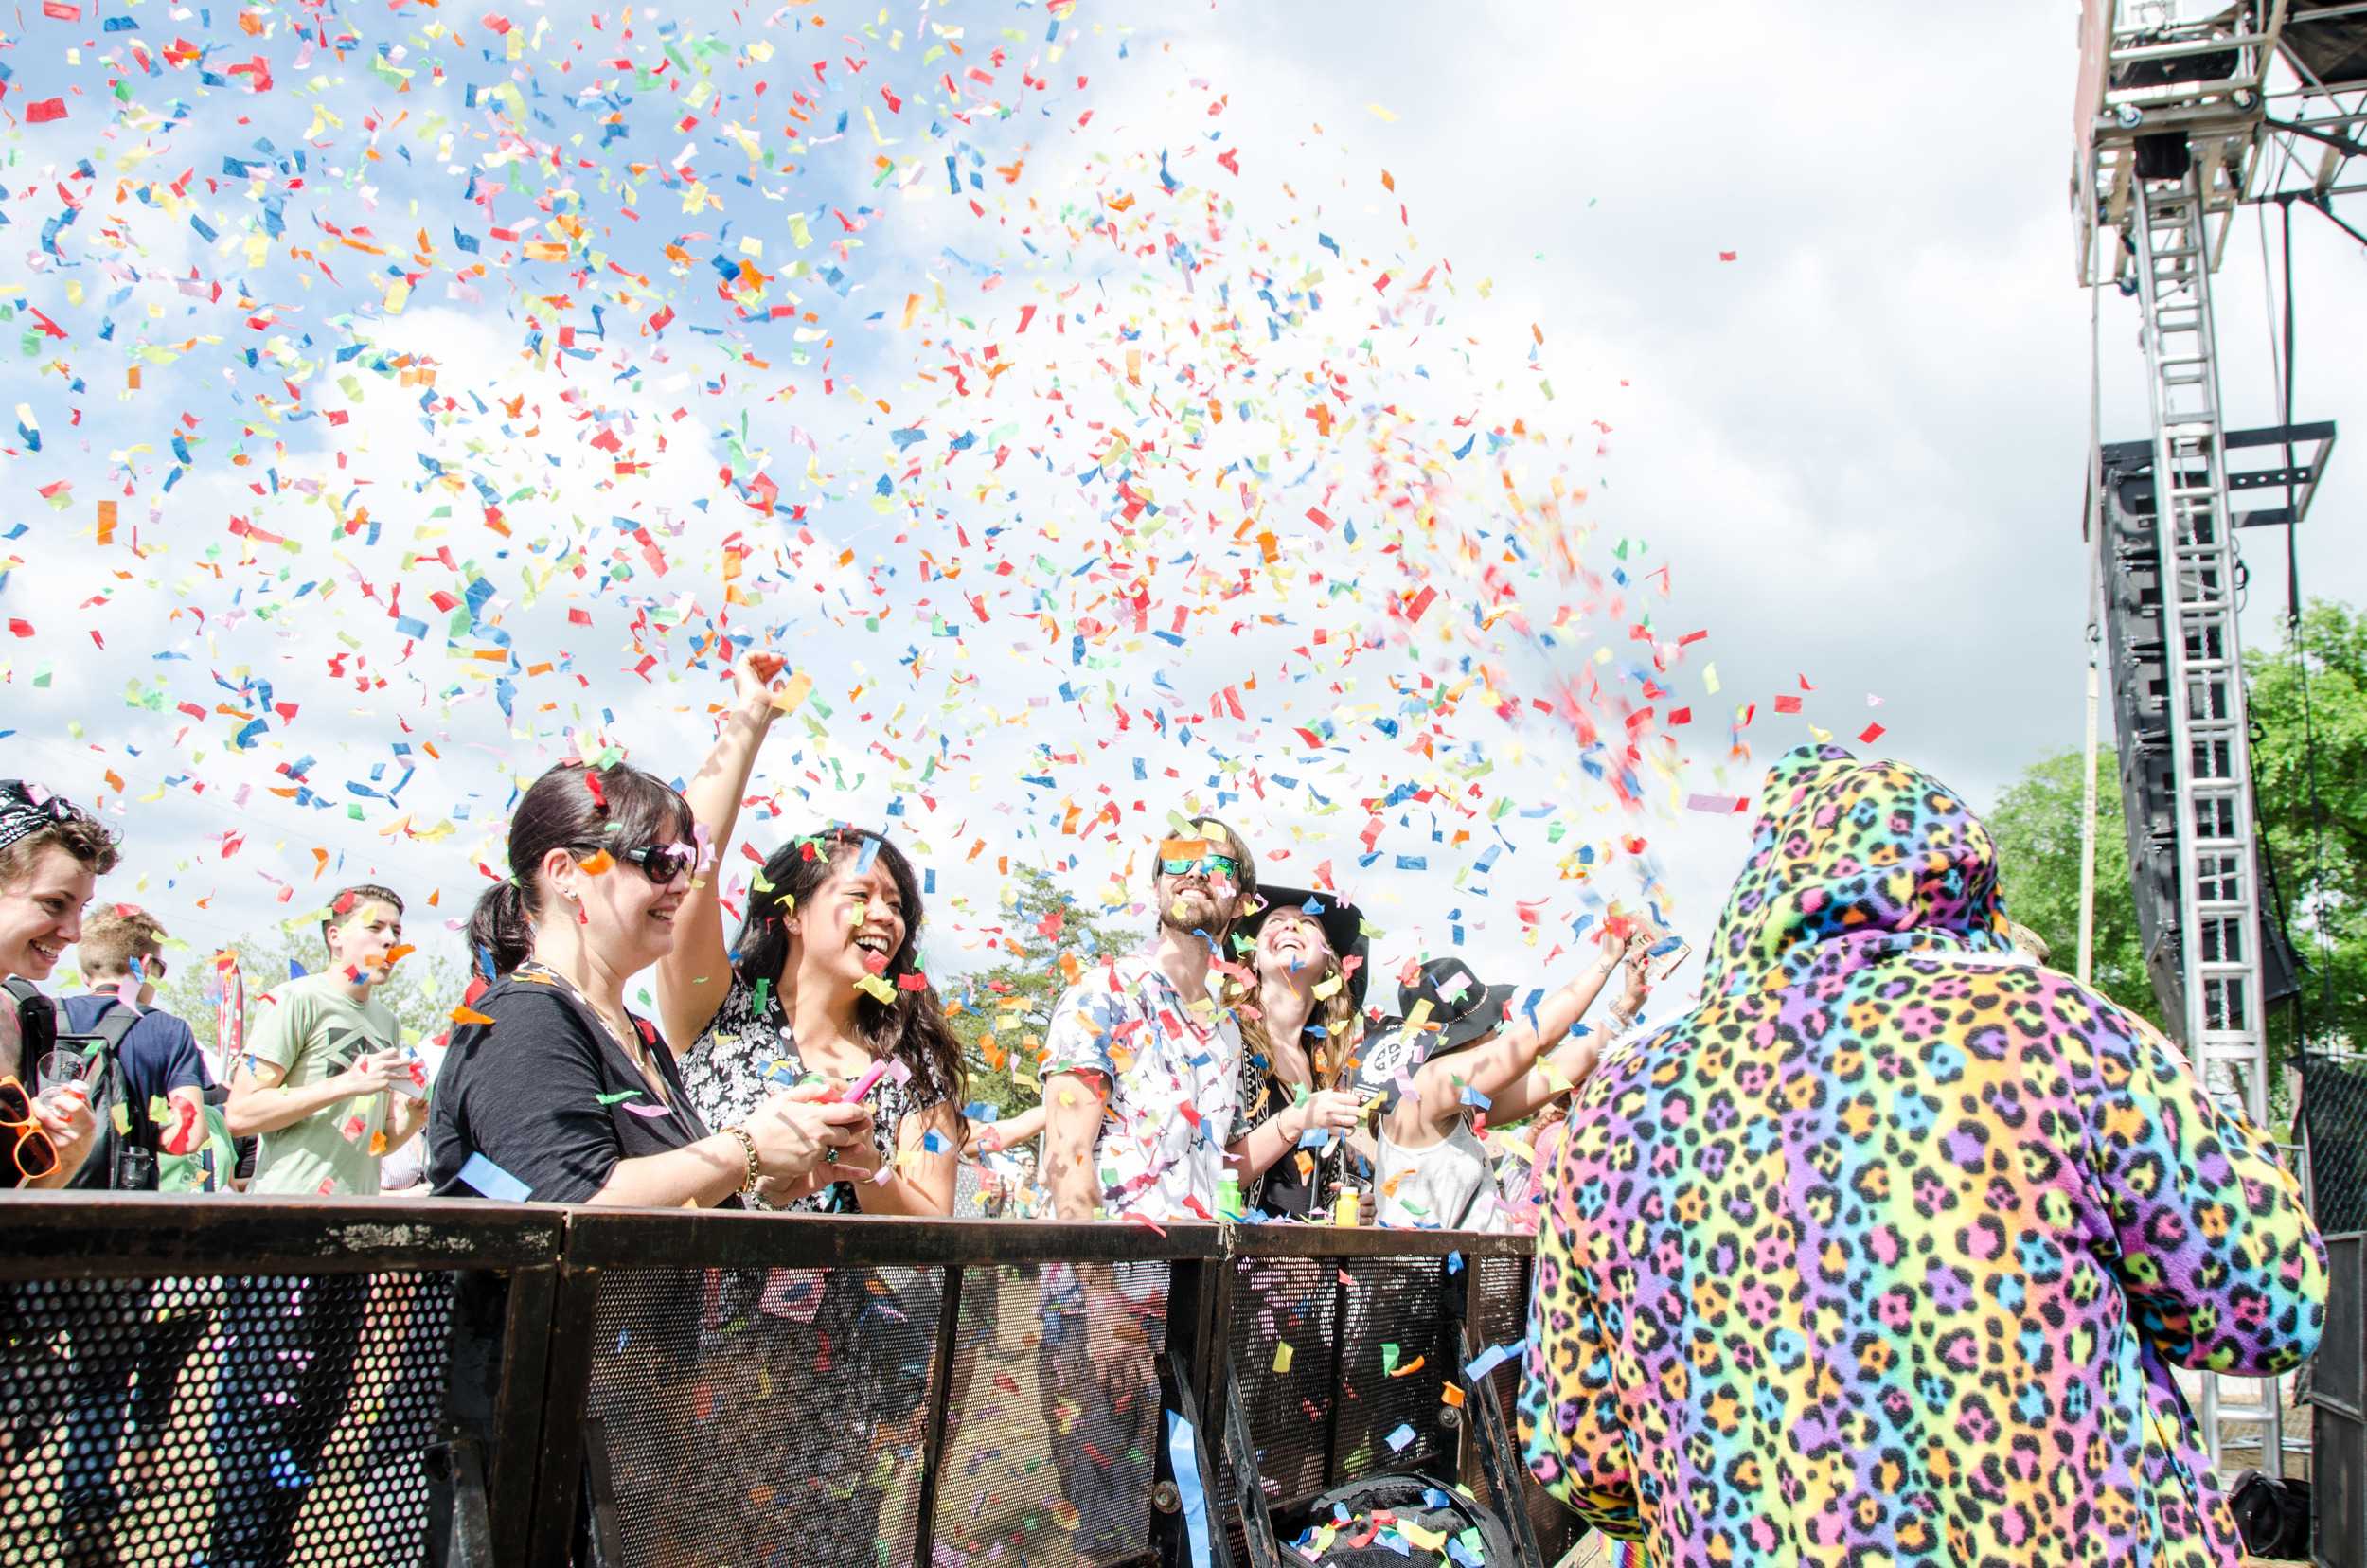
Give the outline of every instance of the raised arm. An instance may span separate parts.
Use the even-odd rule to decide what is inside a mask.
[[[1599,1047],[1591,1036],[1564,1043],[1565,1037],[1590,1007],[1627,955],[1630,942],[1607,942],[1596,961],[1579,976],[1545,996],[1532,1013],[1516,1013],[1489,1042],[1425,1063],[1414,1076],[1418,1105],[1410,1110],[1421,1125],[1434,1128],[1456,1115],[1466,1087],[1487,1098],[1490,1122],[1516,1121],[1558,1089],[1535,1070],[1549,1045],[1555,1048],[1553,1074],[1564,1090],[1591,1071]],[[1410,1109],[1401,1105],[1393,1115],[1404,1117]]]
[[[685,1049],[704,1032],[729,990],[732,978],[720,899],[720,883],[737,816],[761,744],[777,711],[770,684],[785,666],[781,654],[753,650],[742,655],[733,666],[734,699],[715,743],[684,793],[700,827],[704,829],[712,861],[693,881],[675,916],[676,946],[657,966],[657,1000],[664,1038]]]
[[[1612,1004],[1606,1025],[1557,1042],[1532,1066],[1491,1094],[1490,1123],[1503,1124],[1522,1121],[1557,1096],[1565,1095],[1591,1074],[1600,1058],[1602,1046],[1630,1027],[1648,995],[1649,938],[1638,935],[1626,944],[1624,962],[1627,977],[1622,996]]]

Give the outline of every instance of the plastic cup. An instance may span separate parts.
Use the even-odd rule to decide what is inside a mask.
[[[89,1087],[84,1076],[89,1065],[88,1059],[79,1052],[57,1050],[43,1055],[37,1063],[37,1096],[55,1105],[68,1096],[87,1099]]]

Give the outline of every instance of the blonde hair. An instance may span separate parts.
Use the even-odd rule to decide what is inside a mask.
[[[84,975],[128,975],[134,956],[148,961],[161,956],[161,946],[167,933],[155,917],[134,905],[113,905],[87,921],[77,952]]]
[[[1354,1000],[1340,956],[1328,955],[1318,984],[1338,981],[1331,994],[1316,1003],[1312,1012],[1324,1025],[1324,1041],[1308,1053],[1313,1087],[1318,1090],[1337,1089],[1361,1039],[1363,1018]],[[1244,967],[1252,978],[1248,985],[1227,974],[1221,1001],[1234,1010],[1246,1053],[1266,1060],[1270,1075],[1275,1059],[1273,1043],[1258,1001],[1259,984],[1253,962]]]

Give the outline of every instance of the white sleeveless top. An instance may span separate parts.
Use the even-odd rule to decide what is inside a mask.
[[[1386,1226],[1493,1232],[1506,1228],[1500,1196],[1488,1154],[1465,1119],[1458,1119],[1450,1134],[1440,1143],[1414,1151],[1394,1144],[1383,1130],[1379,1137],[1376,1163],[1377,1223]]]

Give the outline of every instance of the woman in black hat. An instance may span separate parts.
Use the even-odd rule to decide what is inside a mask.
[[[1244,1209],[1290,1217],[1326,1217],[1345,1177],[1347,1135],[1359,1122],[1360,1101],[1341,1084],[1361,1040],[1367,951],[1358,910],[1330,894],[1271,886],[1261,890],[1267,902],[1237,927],[1233,938],[1244,967],[1228,975],[1228,1004],[1234,1007],[1243,1040],[1240,1135],[1227,1148],[1228,1167],[1240,1177]]]
[[[1362,1081],[1386,1091],[1375,1167],[1378,1221],[1384,1225],[1485,1231],[1504,1228],[1501,1203],[1488,1155],[1471,1128],[1473,1112],[1501,1124],[1519,1122],[1592,1073],[1602,1042],[1593,1031],[1567,1038],[1615,971],[1628,968],[1627,993],[1613,1010],[1630,1019],[1643,1003],[1651,937],[1640,932],[1622,936],[1606,932],[1602,953],[1585,972],[1526,1008],[1512,1008],[1513,986],[1486,986],[1460,958],[1436,958],[1421,966],[1417,980],[1399,989],[1404,1020],[1367,1053]]]

